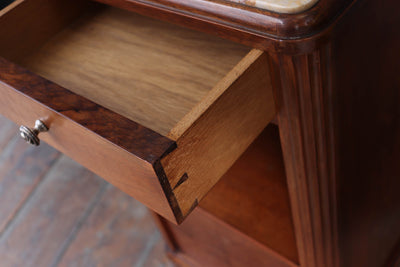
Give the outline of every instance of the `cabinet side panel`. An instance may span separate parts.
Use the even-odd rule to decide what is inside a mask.
[[[396,261],[396,246],[400,238],[400,166],[399,162],[400,156],[400,36],[399,32],[400,20],[400,4],[391,0],[377,1],[368,0],[357,2],[331,33],[330,42],[311,53],[293,56],[271,53],[271,62],[282,145],[292,206],[301,266],[328,266],[361,267],[383,266]]]
[[[340,23],[334,35],[333,44],[334,87],[337,98],[338,160],[339,158],[338,181],[340,245],[343,266],[383,266],[391,256],[393,249],[400,238],[400,95],[400,2],[388,0],[378,1],[360,1]]]

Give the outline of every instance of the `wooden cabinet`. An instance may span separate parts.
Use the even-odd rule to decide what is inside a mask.
[[[278,127],[274,125],[269,125],[208,194],[203,200],[198,208],[179,226],[174,225],[159,217],[158,218],[166,236],[170,241],[172,250],[170,254],[175,261],[189,264],[192,259],[201,266],[218,266],[222,267],[235,266],[297,266],[299,260],[289,200],[289,196],[279,139]]]
[[[399,103],[400,75],[400,4],[387,0],[335,0],[303,1],[304,6],[275,9],[274,0],[243,1],[197,0],[99,0],[95,1],[61,0],[18,0],[0,13],[0,112],[20,124],[32,127],[36,119],[42,119],[51,129],[39,137],[68,155],[146,205],[164,218],[157,217],[171,248],[171,255],[181,263],[203,266],[259,266],[358,267],[397,266],[400,252],[400,166]],[[296,5],[300,1],[286,1]]]
[[[89,2],[56,0],[52,1],[31,0],[18,3],[0,18],[2,40],[0,47],[1,55],[6,58],[0,61],[2,89],[1,112],[17,122],[29,126],[37,119],[41,119],[50,128],[48,132],[41,134],[41,138],[86,166],[140,201],[172,221],[180,223],[256,137],[274,116],[275,111],[268,69],[264,68],[267,63],[267,57],[261,50],[254,50],[214,37],[142,17],[126,11]]]

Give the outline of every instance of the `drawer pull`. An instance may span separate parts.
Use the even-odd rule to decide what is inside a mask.
[[[40,120],[37,120],[36,119],[34,128],[32,129],[23,125],[21,126],[20,127],[20,136],[28,143],[35,146],[39,146],[40,144],[40,140],[38,136],[40,132],[44,132],[48,131],[48,127]]]

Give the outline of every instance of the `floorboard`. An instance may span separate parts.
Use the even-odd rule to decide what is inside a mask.
[[[0,267],[22,266],[26,267],[33,266],[47,267],[66,266],[86,267],[99,266],[172,267],[173,265],[165,255],[165,244],[154,224],[151,216],[145,207],[72,160],[44,143],[37,147],[32,147],[19,138],[17,125],[0,116]]]
[[[9,143],[12,138],[13,138],[17,135],[16,126],[16,125],[4,117],[0,116],[0,154]]]
[[[150,255],[154,246],[160,241],[160,234],[154,230],[155,226],[152,222],[151,216],[145,207],[133,200],[128,195],[122,194],[116,187],[109,186],[106,191],[89,217],[74,241],[69,248],[61,262],[60,266],[143,266]]]
[[[22,207],[36,187],[42,180],[44,176],[60,155],[60,153],[45,144],[36,149],[29,146],[20,138],[14,133],[14,137],[0,154],[0,233],[4,231],[14,217]],[[16,126],[13,131],[18,130]]]

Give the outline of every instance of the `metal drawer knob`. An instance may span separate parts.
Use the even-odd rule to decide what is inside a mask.
[[[48,131],[48,127],[40,120],[37,120],[36,119],[34,128],[32,129],[23,125],[21,126],[20,127],[20,136],[28,143],[35,146],[39,146],[40,144],[40,140],[38,136],[39,133]]]

